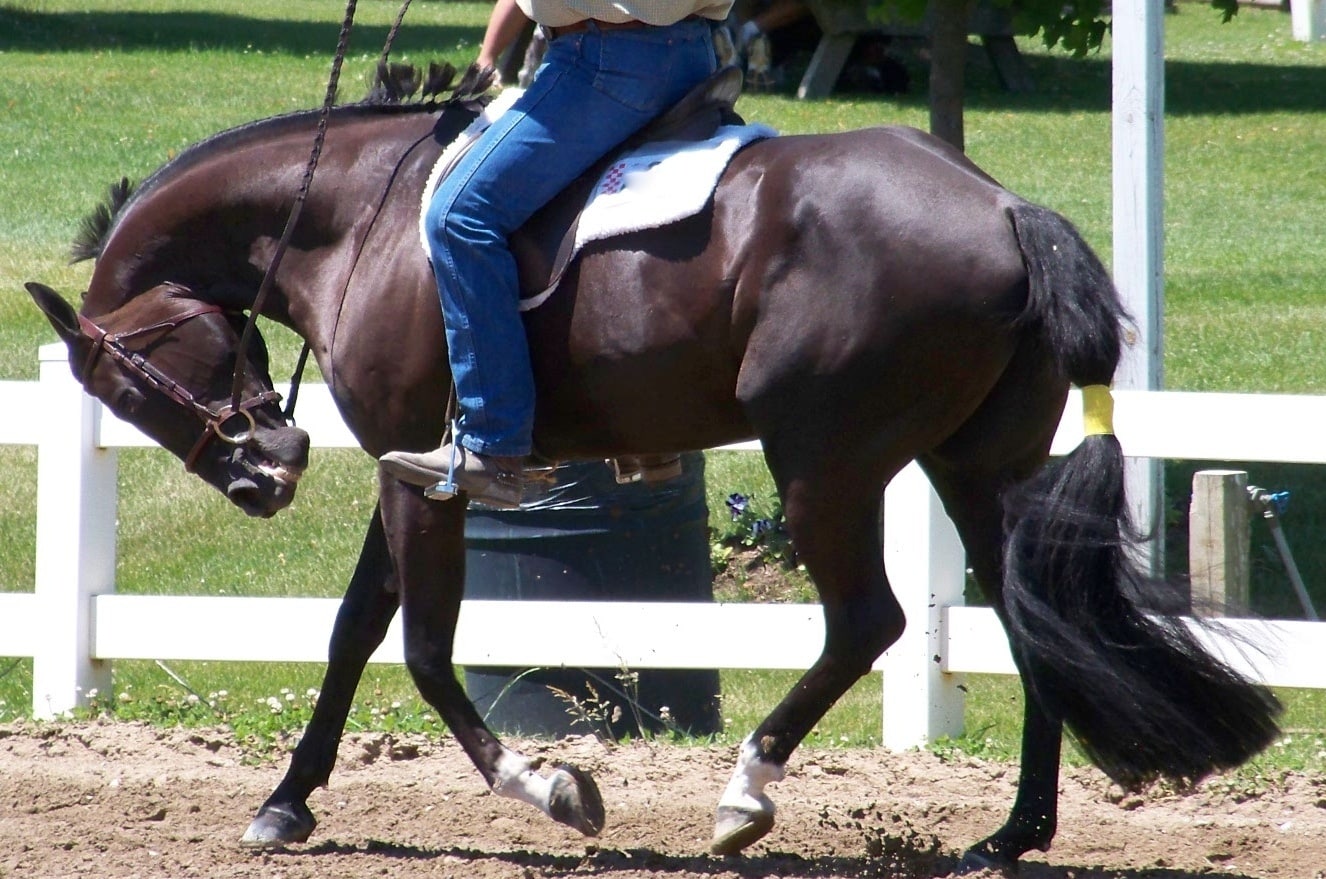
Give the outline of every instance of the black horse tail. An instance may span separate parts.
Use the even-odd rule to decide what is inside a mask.
[[[1251,682],[1204,649],[1184,619],[1188,598],[1178,587],[1146,576],[1133,553],[1142,538],[1131,521],[1124,493],[1123,457],[1119,441],[1106,429],[1088,436],[1071,454],[1055,460],[1004,497],[1005,535],[1003,603],[1012,650],[1029,687],[1050,717],[1063,722],[1089,756],[1113,781],[1132,789],[1159,777],[1185,784],[1246,761],[1276,738],[1280,705],[1268,689]],[[1067,220],[1051,210],[1023,203],[1009,210],[1029,278],[1029,302],[1022,320],[1031,326],[1071,382],[1083,387],[1109,385],[1120,359],[1122,326],[1128,318],[1105,268]]]

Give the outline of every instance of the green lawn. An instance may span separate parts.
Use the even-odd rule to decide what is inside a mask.
[[[272,0],[20,0],[0,8],[0,379],[35,379],[37,346],[53,339],[21,285],[40,279],[71,296],[84,288],[90,266],[68,265],[66,253],[80,220],[122,174],[140,179],[190,143],[229,125],[320,103],[339,24],[334,5]],[[1326,50],[1290,40],[1287,14],[1247,7],[1227,26],[1203,3],[1183,3],[1166,19],[1165,368],[1169,388],[1320,393],[1326,390],[1326,261],[1321,260],[1326,194],[1318,163],[1326,151]],[[125,592],[331,596],[346,582],[373,499],[371,462],[359,452],[319,451],[294,507],[273,522],[250,522],[161,453],[122,452],[118,587]],[[1038,89],[1029,95],[1003,93],[978,46],[970,55],[967,152],[1010,188],[1067,214],[1108,261],[1110,256],[1110,43],[1103,53],[1078,61],[1019,42]],[[217,710],[242,729],[298,728],[300,698],[318,679],[318,667],[185,663],[171,670],[203,699],[194,704],[178,681],[155,663],[119,663],[115,675],[121,715],[210,722],[219,716],[204,706],[210,694],[228,691]],[[785,93],[743,96],[738,110],[789,133],[834,131],[885,123],[926,124],[925,69],[914,51],[902,52],[915,86],[904,96],[840,95],[822,102],[800,103]],[[1253,483],[1295,493],[1284,527],[1314,597],[1326,608],[1326,484],[1317,468],[1248,464]],[[1,447],[0,589],[28,590],[33,582],[35,452]],[[396,46],[396,60],[469,62],[475,53],[489,5],[466,2],[415,2]],[[968,734],[956,747],[1001,756],[1017,752],[1017,691],[1006,678],[973,680]],[[400,668],[372,668],[353,722],[435,726]],[[738,741],[791,683],[785,675],[736,673],[724,676],[726,740]],[[360,98],[398,4],[363,1],[341,85],[345,100]],[[879,738],[879,682],[872,675],[813,734],[815,743],[867,744]],[[733,491],[768,494],[767,474],[748,462],[714,456],[709,469],[710,507],[722,515],[721,499]],[[1285,765],[1315,761],[1326,711],[1318,694],[1288,693],[1297,752]],[[1260,533],[1253,604],[1265,613],[1293,612],[1286,582]],[[23,714],[30,700],[30,662],[0,660],[0,721]],[[1168,469],[1174,524],[1180,527],[1190,464],[1172,462]],[[274,344],[278,375],[293,365],[294,341],[285,337]],[[269,696],[292,705],[279,716],[263,715]]]

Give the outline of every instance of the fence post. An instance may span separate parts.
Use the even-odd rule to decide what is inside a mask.
[[[1227,608],[1238,610],[1247,607],[1249,598],[1250,508],[1246,471],[1204,470],[1193,474],[1189,522],[1189,572],[1193,612],[1199,615],[1224,615]]]
[[[1298,41],[1313,42],[1326,38],[1326,0],[1290,0],[1291,12],[1291,30],[1293,38]]]
[[[114,592],[117,490],[117,452],[96,447],[100,407],[72,377],[64,344],[43,345],[39,351],[40,391],[44,403],[41,433],[38,444],[35,591],[39,629],[33,663],[33,717],[53,718],[85,703],[89,690],[110,693],[110,662],[92,660],[91,596]]]
[[[913,462],[894,478],[884,493],[884,555],[890,583],[907,617],[907,627],[902,637],[887,652],[883,660],[884,696],[882,745],[896,751],[925,745],[942,736],[961,735],[965,708],[960,676],[942,671],[943,640],[942,617],[944,606],[964,604],[965,554],[953,525],[920,467]]]

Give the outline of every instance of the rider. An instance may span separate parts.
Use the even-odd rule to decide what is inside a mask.
[[[430,452],[391,451],[379,459],[385,471],[404,481],[427,487],[446,480],[454,467],[454,482],[474,500],[493,506],[512,507],[520,503],[522,462],[531,452],[535,384],[518,304],[517,266],[506,241],[528,218],[612,149],[681,98],[716,70],[711,28],[726,17],[733,0],[497,0],[480,60],[490,62],[520,32],[513,5],[542,27],[549,40],[543,63],[527,90],[484,133],[437,188],[426,213],[428,245],[442,305],[451,370],[457,391],[459,418],[453,440]]]

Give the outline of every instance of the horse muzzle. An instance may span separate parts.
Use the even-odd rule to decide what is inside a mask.
[[[308,466],[309,437],[306,432],[293,426],[272,429],[259,429],[249,442],[233,446],[220,464],[217,485],[229,500],[250,516],[268,518],[292,503],[299,480]]]

